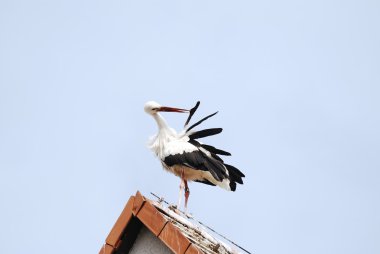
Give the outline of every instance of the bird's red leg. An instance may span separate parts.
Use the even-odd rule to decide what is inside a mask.
[[[184,188],[183,179],[181,179],[181,182],[179,188],[179,197],[178,202],[177,209],[180,209],[181,202],[182,196],[182,191]]]
[[[180,188],[179,193],[179,197],[177,209],[180,209],[181,200],[182,196],[182,190],[186,188],[185,187],[187,183],[185,183],[184,177],[184,173],[182,169],[181,176],[181,182],[179,188]]]
[[[186,180],[184,180],[185,188],[185,211],[187,210],[187,206],[188,200],[190,193],[190,189],[189,191],[188,185]]]

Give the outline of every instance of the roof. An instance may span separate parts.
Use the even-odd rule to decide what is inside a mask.
[[[128,253],[134,243],[141,228],[144,226],[152,232],[157,237],[172,251],[177,254],[235,254],[239,252],[223,242],[215,236],[208,232],[206,228],[193,219],[182,216],[176,213],[160,202],[153,201],[148,199],[137,192],[135,196],[131,196],[108,236],[99,254],[116,254]]]

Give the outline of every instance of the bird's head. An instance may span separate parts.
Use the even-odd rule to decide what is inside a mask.
[[[148,101],[150,102],[145,103],[144,107],[144,111],[149,114],[152,115],[153,115],[159,112],[170,112],[185,113],[189,112],[189,110],[177,108],[162,106],[156,102],[152,101]]]

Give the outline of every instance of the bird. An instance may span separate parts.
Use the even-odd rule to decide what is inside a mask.
[[[172,173],[181,179],[178,204],[176,208],[179,208],[181,203],[182,191],[184,191],[185,201],[184,207],[186,212],[190,191],[188,185],[188,181],[192,181],[214,186],[218,186],[229,191],[235,191],[237,184],[243,184],[242,178],[246,176],[237,168],[224,162],[219,155],[230,156],[230,153],[210,145],[201,143],[198,139],[218,134],[222,132],[222,128],[213,128],[196,131],[193,129],[204,121],[217,114],[217,112],[207,116],[189,127],[188,124],[191,118],[199,106],[200,102],[198,101],[195,107],[190,110],[172,107],[162,106],[158,103],[154,101],[147,101],[144,106],[144,111],[153,117],[157,124],[158,128],[158,132],[150,141],[148,146],[160,161],[164,169]],[[185,124],[184,130],[178,133],[173,128],[169,127],[167,123],[159,112],[166,112],[189,113],[189,116]]]

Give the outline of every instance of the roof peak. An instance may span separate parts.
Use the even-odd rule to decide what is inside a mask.
[[[171,208],[163,198],[159,198],[157,202],[144,197],[138,190],[135,196],[131,196],[122,212],[108,236],[104,245],[98,254],[128,253],[137,237],[138,233],[143,225],[147,228],[165,244],[169,249],[175,253],[188,254],[196,253],[203,254],[235,254],[240,252],[237,249],[232,247],[224,242],[212,233],[215,233],[229,241],[229,240],[210,228],[179,210]],[[150,193],[157,198],[156,194]]]

